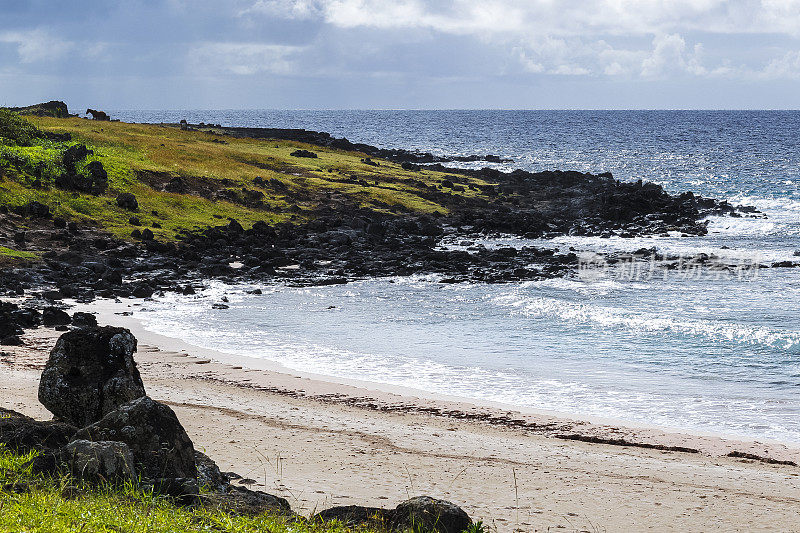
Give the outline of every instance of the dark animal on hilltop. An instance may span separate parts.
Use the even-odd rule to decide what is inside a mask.
[[[91,114],[94,120],[103,121],[109,121],[111,117],[107,114],[105,112],[91,109],[87,109],[86,114]]]

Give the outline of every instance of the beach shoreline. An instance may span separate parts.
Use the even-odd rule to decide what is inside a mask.
[[[135,308],[132,301],[111,305],[101,301],[74,309],[97,311],[100,324],[129,327],[140,342],[136,358],[149,395],[172,406],[197,446],[225,469],[251,479],[255,488],[286,497],[303,515],[333,505],[391,506],[409,496],[425,493],[461,504],[470,515],[501,531],[563,528],[579,531],[619,531],[647,527],[659,530],[793,530],[800,507],[800,467],[726,456],[731,452],[797,463],[800,450],[789,446],[604,424],[471,403],[309,377],[272,365],[271,369],[247,367],[245,358],[233,359],[146,331],[134,316],[114,314]],[[0,358],[1,405],[41,419],[50,416],[36,400],[39,373],[59,334],[50,328],[27,331],[24,346],[3,348],[10,355]],[[691,454],[677,448],[698,450]]]
[[[481,410],[499,421],[510,416],[526,419],[536,426],[557,425],[563,427],[571,426],[588,430],[587,434],[600,437],[604,432],[617,438],[634,437],[629,443],[662,446],[679,446],[684,438],[687,446],[697,445],[699,451],[715,454],[721,454],[747,447],[752,450],[760,449],[778,456],[767,456],[779,460],[795,460],[800,463],[800,443],[788,442],[679,427],[667,427],[635,421],[590,415],[583,413],[539,409],[476,398],[463,397],[392,384],[301,371],[286,366],[275,360],[239,355],[201,346],[176,337],[159,334],[147,328],[140,317],[146,308],[147,300],[137,299],[117,301],[105,299],[99,299],[85,304],[72,303],[73,311],[86,312],[96,315],[99,323],[128,328],[143,343],[167,351],[187,354],[192,357],[230,366],[240,366],[246,369],[265,372],[269,376],[288,376],[314,384],[308,388],[308,396],[317,396],[314,391],[326,391],[321,394],[337,394],[345,398],[361,398],[368,394],[384,409],[399,402],[428,409],[433,405],[440,406],[441,412]]]

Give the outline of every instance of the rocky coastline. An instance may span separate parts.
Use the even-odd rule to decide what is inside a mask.
[[[332,197],[301,221],[270,223],[259,221],[247,227],[234,218],[220,219],[219,225],[184,231],[175,241],[160,239],[138,221],[143,212],[135,195],[125,192],[108,200],[130,214],[131,236],[119,239],[101,228],[54,216],[52,206],[33,201],[12,207],[0,205],[0,245],[41,254],[0,260],[0,345],[23,345],[25,330],[46,326],[65,332],[53,349],[41,377],[39,400],[56,418],[46,422],[0,408],[0,443],[22,453],[35,450],[39,455],[31,466],[47,476],[67,472],[83,481],[137,480],[183,505],[207,505],[243,514],[271,511],[296,516],[285,499],[231,483],[242,476],[220,470],[211,458],[196,450],[172,408],[149,397],[133,358],[138,343],[129,330],[98,326],[95,316],[84,312],[69,313],[67,301],[90,302],[96,299],[150,298],[169,291],[191,296],[209,280],[300,285],[342,284],[371,277],[434,275],[440,283],[509,283],[574,275],[579,266],[578,250],[549,247],[489,248],[475,242],[500,235],[543,240],[565,235],[630,238],[659,235],[705,236],[708,215],[763,217],[752,208],[686,193],[675,195],[652,183],[622,182],[607,173],[501,171],[494,168],[468,169],[445,167],[443,162],[503,162],[494,156],[443,157],[401,150],[387,150],[304,130],[254,129],[182,124],[174,127],[213,134],[216,143],[227,137],[300,141],[310,146],[292,153],[293,157],[314,159],[314,146],[361,152],[363,164],[379,166],[390,160],[411,173],[431,169],[449,176],[437,186],[420,182],[424,197],[446,208],[448,212],[424,213],[372,209]],[[338,506],[315,513],[311,520],[339,520],[348,525],[371,524],[391,530],[403,530],[418,522],[447,533],[466,530],[473,523],[464,511],[449,502],[421,495],[393,508]],[[85,145],[64,152],[72,166],[54,182],[57,188],[97,195],[105,191],[107,177],[102,164],[87,164],[88,176],[75,170],[91,153]],[[625,439],[556,431],[559,440],[697,454],[697,449],[676,445],[644,445]],[[606,254],[601,258],[609,264],[626,260],[657,260],[667,269],[679,259],[645,248],[629,254]],[[796,467],[794,461],[776,461],[748,451],[729,457]],[[522,420],[502,418],[497,425],[529,428]],[[186,184],[173,178],[154,187],[178,189]],[[453,194],[476,188],[491,199]],[[763,265],[792,268],[800,263]],[[471,416],[454,410],[453,419]],[[701,264],[714,258],[698,257]]]
[[[182,232],[176,241],[161,241],[146,227],[138,228],[138,201],[132,193],[118,194],[115,204],[130,212],[131,239],[119,239],[96,227],[80,225],[51,214],[51,207],[35,201],[11,208],[0,204],[0,245],[41,252],[40,259],[1,263],[0,294],[7,297],[31,296],[21,309],[14,304],[4,304],[0,343],[17,344],[21,330],[53,320],[40,312],[54,314],[65,298],[86,302],[96,298],[147,298],[167,290],[191,294],[207,280],[318,285],[344,283],[363,278],[436,274],[444,283],[473,282],[499,283],[546,279],[575,273],[579,259],[575,250],[559,250],[552,247],[490,248],[473,244],[476,238],[505,235],[542,240],[562,235],[630,238],[647,235],[705,235],[708,215],[763,216],[753,209],[688,193],[675,195],[652,183],[618,181],[609,173],[596,175],[570,171],[532,172],[517,170],[506,172],[487,167],[478,170],[446,168],[431,155],[399,150],[387,151],[314,131],[215,127],[183,124],[175,126],[213,133],[218,137],[280,138],[359,152],[403,163],[405,169],[420,169],[420,163],[450,176],[437,187],[420,182],[423,197],[447,208],[448,214],[378,211],[338,198],[321,203],[305,222],[255,223],[246,230],[238,220],[219,221],[221,225]],[[66,175],[55,178],[56,187],[93,192],[97,187],[105,188],[106,172],[97,160],[87,165],[88,177],[78,174],[74,168],[92,152],[78,144],[64,152]],[[652,250],[640,250],[635,258],[675,261]],[[478,189],[490,198],[457,194],[467,189]],[[465,244],[457,249],[440,245],[445,241]],[[606,258],[611,264],[621,259],[610,255]]]

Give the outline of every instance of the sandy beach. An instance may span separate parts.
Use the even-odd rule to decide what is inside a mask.
[[[425,494],[457,502],[474,518],[500,531],[800,531],[800,467],[726,455],[732,452],[800,464],[800,450],[777,443],[746,442],[712,436],[668,432],[652,428],[632,428],[541,413],[508,411],[503,408],[355,383],[336,382],[282,370],[276,365],[202,350],[143,330],[134,316],[115,316],[125,304],[95,304],[90,307],[99,313],[99,323],[129,327],[140,342],[136,358],[149,395],[172,406],[198,448],[214,459],[223,470],[241,474],[253,488],[286,497],[297,511],[306,514],[334,505],[392,506],[410,496]],[[45,327],[26,334],[23,347],[4,347],[0,363],[0,405],[41,419],[50,415],[36,400],[39,374],[59,333]]]

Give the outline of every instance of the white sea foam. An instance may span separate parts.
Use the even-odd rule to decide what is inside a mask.
[[[554,298],[521,296],[517,294],[508,294],[497,297],[494,301],[499,305],[515,308],[520,313],[528,317],[556,317],[562,320],[580,323],[593,323],[603,327],[620,327],[636,332],[670,332],[685,335],[700,336],[715,340],[723,340],[756,345],[772,346],[800,353],[800,332],[777,331],[766,327],[760,327],[705,320],[679,318],[653,313],[635,313],[621,309],[582,303],[574,303]]]
[[[698,316],[673,315],[670,310],[650,311],[642,298],[655,287],[607,281],[595,285],[571,279],[556,279],[510,286],[444,285],[418,277],[364,281],[336,287],[293,288],[280,286],[263,287],[261,297],[245,293],[254,287],[212,283],[195,298],[167,296],[148,305],[150,312],[141,314],[148,329],[224,352],[276,361],[298,371],[362,380],[520,406],[635,421],[672,427],[685,427],[800,442],[800,424],[785,422],[800,411],[798,402],[750,391],[743,383],[755,376],[747,365],[774,366],[772,351],[799,354],[800,332],[749,323],[697,318],[725,311],[727,304],[697,301],[690,311]],[[595,332],[620,338],[640,339],[654,355],[643,356],[607,350]],[[737,352],[736,359],[701,362],[702,352],[677,354],[671,347],[689,342]],[[691,381],[697,364],[715,364],[714,376],[727,375],[724,381]],[[209,308],[224,295],[232,307],[221,312]],[[769,351],[748,361],[747,350],[736,346]],[[472,330],[484,322],[495,325],[480,333]],[[331,328],[341,333],[331,336],[324,333]],[[636,301],[636,310],[624,304]],[[593,349],[580,348],[587,342]]]

